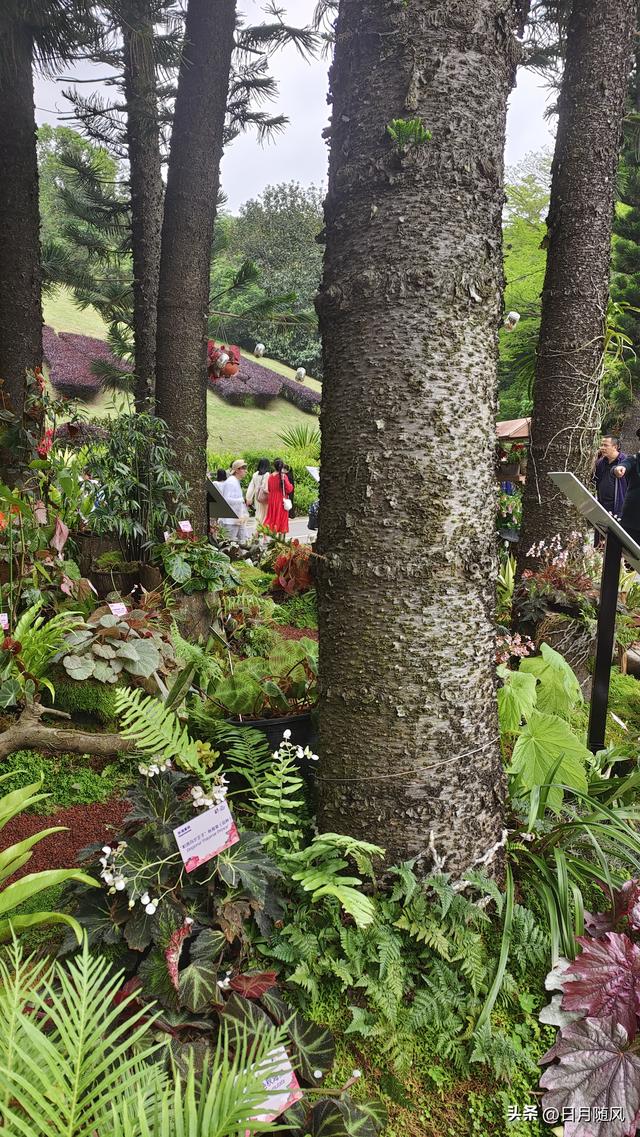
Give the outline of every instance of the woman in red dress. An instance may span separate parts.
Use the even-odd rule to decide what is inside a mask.
[[[274,468],[275,472],[270,475],[268,481],[268,507],[264,523],[265,527],[278,534],[286,534],[289,530],[289,512],[284,503],[289,500],[289,496],[293,491],[293,486],[284,472],[284,465],[283,460],[278,458],[274,462]]]

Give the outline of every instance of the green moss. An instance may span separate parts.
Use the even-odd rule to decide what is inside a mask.
[[[609,710],[617,715],[628,727],[626,731],[609,718],[607,725],[608,741],[615,739],[615,744],[624,744],[637,740],[640,735],[640,682],[631,675],[622,675],[616,667],[611,670]]]
[[[97,772],[87,766],[87,757],[75,755],[45,755],[35,751],[27,750],[17,752],[5,758],[2,763],[2,774],[12,774],[2,785],[3,794],[43,779],[43,791],[51,795],[45,800],[36,804],[30,812],[47,815],[56,809],[78,804],[86,804],[106,801],[115,793],[123,790],[128,780],[123,769],[116,765],[107,766],[102,772]]]
[[[79,682],[71,680],[58,679],[55,683],[56,700],[55,704],[56,708],[73,715],[89,715],[94,717],[103,725],[112,724],[115,720],[115,702],[116,690],[113,685],[100,683],[90,680]]]

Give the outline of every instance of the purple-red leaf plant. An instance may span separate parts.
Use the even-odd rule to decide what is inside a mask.
[[[636,942],[640,937],[640,881],[631,879],[613,894],[610,912],[594,915],[585,912],[586,935],[578,938],[579,954],[571,963],[557,966],[548,978],[546,987],[562,991],[541,1014],[542,1021],[560,1026],[556,1043],[541,1059],[542,1063],[552,1063],[544,1072],[540,1083],[545,1092],[542,1104],[546,1114],[564,1122],[564,1137],[634,1137],[640,1126],[640,948]]]

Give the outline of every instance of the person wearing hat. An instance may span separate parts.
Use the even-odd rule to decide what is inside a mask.
[[[237,459],[232,463],[228,478],[218,486],[220,494],[237,515],[237,520],[228,518],[221,518],[220,522],[230,539],[242,544],[246,543],[248,536],[247,524],[248,518],[248,512],[242,488],[241,483],[247,472],[247,463],[242,459]]]

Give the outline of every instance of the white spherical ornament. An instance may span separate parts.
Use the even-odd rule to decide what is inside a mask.
[[[507,315],[505,319],[504,325],[507,330],[513,330],[516,326],[521,318],[519,313],[515,311],[510,311]]]
[[[255,346],[254,353],[256,357],[260,357],[264,356],[265,352],[265,345],[262,343],[257,343]]]
[[[295,377],[299,382],[303,381],[306,375],[306,371],[304,367],[300,367],[296,370]]]
[[[229,356],[226,352],[221,352],[218,356],[216,362],[218,367],[221,368],[229,362]]]

